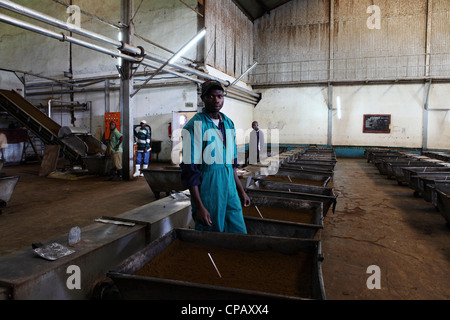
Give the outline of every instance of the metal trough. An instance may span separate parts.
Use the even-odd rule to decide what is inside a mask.
[[[2,176],[4,177],[0,177],[0,215],[2,211],[2,209],[6,207],[11,197],[19,179],[19,176]]]
[[[273,180],[304,184],[314,185],[319,186],[326,187],[331,180],[333,176],[333,171],[324,171],[304,170],[290,169],[282,168],[278,168],[276,174],[262,175],[255,175],[255,177],[269,180]]]
[[[433,166],[431,167],[428,166],[424,167],[403,167],[401,168],[403,172],[403,182],[409,185],[412,176],[416,175],[418,173],[423,173],[444,172],[450,172],[450,167],[442,166]]]
[[[141,170],[150,188],[158,200],[160,197],[160,193],[165,192],[167,196],[172,192],[178,192],[186,190],[186,187],[183,186],[181,182],[181,167],[176,167],[167,166],[165,167],[156,167],[152,168],[142,169]]]
[[[336,160],[336,156],[333,154],[315,154],[311,153],[309,154],[302,154],[297,157],[296,160],[315,160],[330,161],[334,161]]]
[[[426,151],[422,153],[424,154],[423,155],[433,158],[448,162],[450,162],[450,153],[446,152],[438,152]]]
[[[398,181],[403,179],[403,173],[402,168],[405,167],[421,167],[419,166],[426,167],[444,167],[440,163],[432,161],[411,161],[409,162],[385,162],[385,163],[387,170],[387,178],[394,178]]]
[[[437,181],[444,182],[450,182],[450,172],[449,175],[444,177],[441,181],[440,179],[442,178],[436,178],[430,177],[432,178],[424,177],[419,177],[420,182],[418,183],[422,184],[423,192],[422,190],[422,195],[425,201],[430,202],[432,202],[433,192],[435,184]]]
[[[424,180],[421,178],[437,180],[441,180],[450,179],[450,172],[431,172],[425,173],[427,172],[423,173],[418,173],[410,177],[409,185],[414,191],[414,196],[416,197],[423,196],[423,194],[425,190]]]
[[[434,184],[432,194],[432,203],[439,211],[445,219],[448,227],[450,227],[450,181],[441,181],[437,180]]]
[[[283,163],[280,168],[295,169],[318,170],[321,171],[325,170],[326,171],[330,171],[334,170],[335,166],[335,164],[328,164],[319,162],[315,162],[311,161],[310,163],[296,162],[291,162]]]
[[[323,203],[323,215],[326,216],[332,204],[332,211],[334,214],[337,201],[337,197],[332,188],[322,187],[304,184],[291,183],[280,181],[275,181],[260,179],[255,179],[253,184],[247,187],[246,191],[249,196],[256,193],[260,193],[264,195],[281,197],[285,198],[305,200],[318,201]]]
[[[383,158],[389,158],[387,157],[394,158],[400,158],[405,157],[407,156],[402,153],[396,152],[372,152],[367,154],[367,162],[371,162],[373,163],[377,160],[379,160]]]
[[[335,166],[338,161],[337,160],[327,159],[320,159],[316,160],[312,159],[306,159],[298,158],[291,162],[291,163],[296,164],[303,164],[318,165]]]
[[[251,200],[251,206],[242,208],[248,234],[287,237],[309,239],[313,239],[319,230],[324,228],[323,222],[324,218],[323,213],[323,203],[319,201],[306,200],[302,199],[291,199],[275,196],[271,196],[261,193],[248,193]]]
[[[226,300],[257,299],[287,299],[291,300],[312,299],[326,299],[321,264],[323,258],[320,241],[300,239],[199,231],[186,229],[174,229],[130,257],[106,274],[113,281],[123,299],[146,300]],[[289,277],[295,274],[298,280],[289,281],[288,286],[293,287],[298,294],[294,295],[272,291],[286,281],[285,270],[295,270],[287,274]],[[293,263],[283,257],[298,255],[305,258]],[[260,257],[265,253],[272,255],[269,263]],[[155,276],[150,274],[163,268],[161,275]],[[141,275],[145,267],[150,275]],[[253,262],[246,264],[248,258],[253,258]],[[173,247],[181,249],[174,251]],[[262,272],[263,276],[257,277]]]
[[[374,163],[377,168],[382,175],[388,175],[388,177],[392,174],[389,170],[391,165],[394,164],[409,165],[416,164],[420,165],[423,161],[418,161],[414,159],[410,158],[400,158],[396,159],[378,159],[374,161]]]

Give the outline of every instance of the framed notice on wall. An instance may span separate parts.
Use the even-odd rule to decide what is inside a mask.
[[[373,114],[365,114],[364,117],[363,128],[363,132],[366,133],[390,133],[391,127],[391,115]]]

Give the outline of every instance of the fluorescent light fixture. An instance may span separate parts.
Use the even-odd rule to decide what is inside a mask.
[[[339,95],[337,98],[337,115],[338,119],[341,119],[341,103]]]
[[[193,46],[202,38],[205,36],[207,30],[203,29],[192,39],[181,49],[170,59],[169,64],[173,64],[174,63],[186,52]]]
[[[118,41],[122,41],[123,37],[122,32],[122,30],[119,30],[118,35],[117,34]],[[122,65],[122,58],[120,57],[118,57],[118,64],[120,68]]]

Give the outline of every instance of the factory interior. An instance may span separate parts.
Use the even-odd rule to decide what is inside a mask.
[[[351,301],[450,301],[450,2],[446,0],[283,0],[38,0],[0,0],[0,191],[0,300],[138,300],[179,301],[170,311],[175,315],[194,315],[207,311],[195,307],[212,300],[220,304],[215,312],[230,315],[258,314],[273,317],[277,306],[273,301],[285,301],[293,312],[306,300]],[[233,121],[237,179],[251,202],[241,205],[246,232],[199,230],[195,219],[195,194],[183,183],[181,165],[185,158],[185,127],[208,107],[202,88],[210,80],[224,88],[222,114]],[[121,169],[114,173],[113,131],[123,135]],[[141,125],[149,130],[149,162],[145,165],[139,152]],[[258,122],[261,149],[255,158],[252,122]],[[227,192],[229,180],[208,189],[213,196]],[[203,145],[211,138],[204,134]],[[232,309],[225,302],[236,302]]]

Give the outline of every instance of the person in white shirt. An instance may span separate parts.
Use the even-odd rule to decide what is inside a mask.
[[[253,129],[250,134],[249,149],[249,164],[254,164],[260,162],[260,155],[263,153],[264,149],[264,133],[259,129],[257,120],[252,122],[252,127]]]

